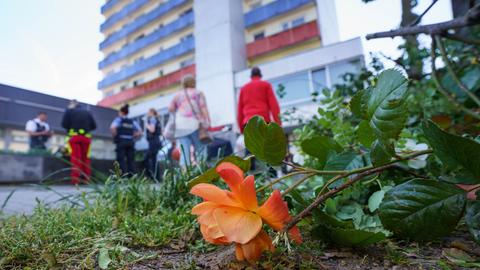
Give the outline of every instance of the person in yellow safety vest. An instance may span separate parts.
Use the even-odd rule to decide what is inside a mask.
[[[91,113],[81,107],[81,106],[76,100],[72,100],[62,119],[62,127],[66,129],[68,136],[68,140],[67,149],[69,149],[70,155],[70,162],[72,166],[71,173],[71,183],[76,185],[80,183],[81,178],[83,178],[85,183],[89,182],[91,174],[90,157],[89,159],[91,140],[92,137],[90,132],[96,129],[96,123]]]

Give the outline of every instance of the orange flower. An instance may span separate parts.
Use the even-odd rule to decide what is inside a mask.
[[[191,193],[204,199],[205,201],[197,205],[192,209],[192,214],[198,215],[198,220],[204,240],[214,244],[227,244],[233,242],[237,243],[236,250],[237,259],[252,261],[257,260],[263,251],[267,250],[274,251],[271,239],[266,232],[261,229],[264,222],[275,230],[280,231],[291,218],[288,212],[288,206],[282,199],[279,191],[275,190],[263,205],[259,207],[258,204],[253,176],[243,177],[243,171],[232,163],[225,162],[216,167],[217,172],[227,184],[230,190],[223,190],[214,185],[202,183],[195,186],[191,189]],[[298,228],[294,227],[288,234],[298,243],[302,241]]]

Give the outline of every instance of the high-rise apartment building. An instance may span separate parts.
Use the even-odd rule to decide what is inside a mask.
[[[141,116],[151,107],[164,112],[174,93],[180,89],[180,79],[187,73],[196,74],[198,87],[205,92],[214,125],[234,124],[236,96],[240,87],[249,80],[249,67],[258,66],[262,69],[265,79],[270,80],[276,89],[281,84],[285,94],[280,101],[283,110],[293,106],[304,108],[300,112],[312,111],[314,107],[310,97],[312,92],[331,86],[340,81],[340,76],[348,71],[354,71],[363,65],[363,50],[360,38],[340,42],[334,0],[108,0],[100,9],[106,19],[100,28],[105,37],[99,46],[105,57],[98,65],[104,76],[97,86],[103,93],[103,98],[98,104],[110,107],[118,107],[127,102],[132,105],[132,115]]]

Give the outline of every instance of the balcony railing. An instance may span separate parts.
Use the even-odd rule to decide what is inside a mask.
[[[98,105],[108,107],[121,103],[146,95],[150,93],[169,86],[180,82],[183,77],[187,74],[195,75],[195,66],[194,64],[171,73],[160,77],[145,83],[129,89],[127,89],[112,96],[106,97],[99,102]]]
[[[180,6],[188,2],[188,0],[170,0],[162,4],[148,13],[137,18],[131,23],[126,25],[120,30],[112,34],[103,41],[100,45],[101,50],[106,48],[109,46],[133,33],[147,24],[153,22],[162,16],[166,14],[171,10]]]
[[[156,66],[183,55],[192,51],[193,51],[195,46],[194,37],[189,37],[183,41],[146,59],[141,60],[138,62],[126,67],[119,71],[106,77],[98,83],[98,88],[102,89],[109,86],[138,74]]]
[[[103,14],[107,11],[112,8],[122,0],[110,0],[104,4],[101,8],[101,13]]]
[[[124,7],[119,11],[112,15],[102,24],[101,23],[100,29],[102,32],[109,28],[119,21],[127,17],[148,3],[149,3],[149,0],[134,0],[136,1],[130,3]]]
[[[194,13],[190,13],[184,16],[183,16],[171,23],[162,27],[148,35],[126,46],[119,51],[111,54],[99,63],[99,68],[102,69],[126,57],[131,55],[148,46],[174,33],[193,25],[194,19]]]
[[[319,38],[319,32],[316,20],[299,26],[259,40],[247,44],[247,57],[251,58],[262,55],[275,50],[283,48],[315,38]]]
[[[254,9],[244,15],[245,27],[250,27],[263,22],[272,18],[289,12],[303,6],[314,2],[314,0],[278,0],[268,4]]]

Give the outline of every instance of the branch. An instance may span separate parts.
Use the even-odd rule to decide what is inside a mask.
[[[443,86],[440,81],[438,77],[435,60],[436,62],[436,56],[435,52],[436,48],[436,43],[435,38],[436,37],[432,36],[431,55],[431,68],[432,70],[431,75],[434,82],[436,86],[436,89],[450,101],[453,105],[467,114],[477,119],[480,119],[480,115],[477,113],[467,108],[456,100],[453,96],[448,93],[448,92]]]
[[[480,41],[479,39],[475,39],[460,35],[454,34],[444,33],[440,35],[442,36],[449,39],[465,43],[470,44],[476,45],[480,45]]]
[[[389,31],[370,34],[369,33],[366,37],[367,40],[379,38],[384,38],[388,37],[392,38],[398,36],[404,36],[421,34],[422,33],[431,35],[435,35],[440,34],[448,30],[466,27],[478,24],[480,24],[480,5],[476,5],[468,11],[466,15],[452,20],[440,23],[426,25],[407,27]]]
[[[418,18],[408,26],[411,27],[417,25],[418,25],[418,22],[419,24],[421,20],[428,11],[435,5],[438,0],[433,0],[432,2]]]
[[[312,203],[306,208],[296,216],[284,227],[283,231],[286,232],[290,230],[294,226],[302,219],[309,215],[311,211],[312,211],[316,208],[322,203],[329,198],[349,187],[355,183],[361,180],[367,176],[383,171],[387,169],[396,167],[396,163],[414,158],[421,155],[430,154],[434,150],[428,149],[408,154],[410,155],[401,156],[394,160],[388,163],[378,167],[366,167],[353,170],[341,175],[338,175],[328,182],[326,186],[332,185],[331,184],[336,181],[348,177],[356,173],[356,175],[336,189],[332,189],[325,193],[320,192],[314,202]]]

